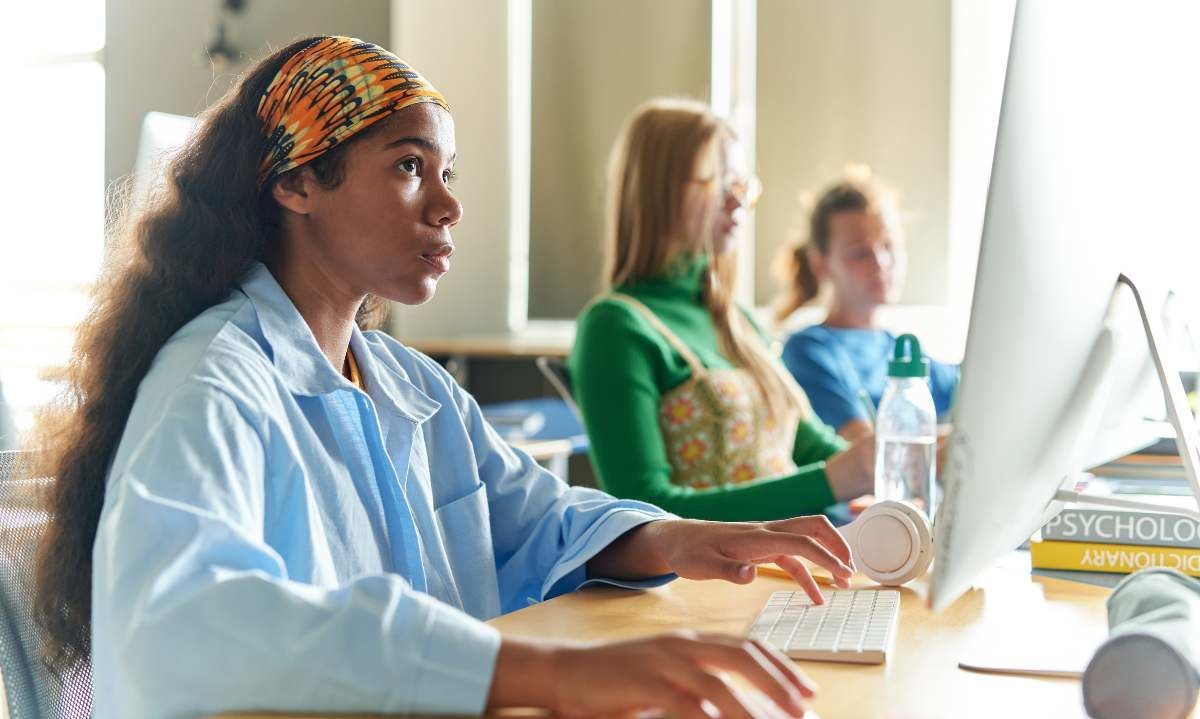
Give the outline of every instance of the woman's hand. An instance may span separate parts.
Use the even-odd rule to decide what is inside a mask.
[[[828,459],[825,468],[827,478],[835,498],[839,501],[846,501],[874,492],[875,438],[873,432],[859,437],[845,450]]]
[[[825,516],[807,516],[769,522],[726,523],[695,520],[669,520],[654,522],[643,526],[645,546],[658,557],[668,569],[682,577],[694,579],[722,579],[741,584],[751,582],[756,574],[755,565],[774,562],[794,578],[816,604],[824,601],[819,589],[805,564],[796,558],[803,557],[828,570],[839,587],[848,587],[854,571],[850,548]]]
[[[723,719],[747,719],[760,716],[804,716],[806,700],[817,688],[782,655],[759,642],[724,635],[677,632],[672,634],[606,644],[575,646],[538,645],[508,638],[502,642],[487,708],[492,709],[507,706],[542,706],[561,716],[629,716],[650,711],[688,719],[710,719],[712,706]],[[774,703],[775,707],[765,706],[761,700],[733,686],[723,674],[736,674]]]

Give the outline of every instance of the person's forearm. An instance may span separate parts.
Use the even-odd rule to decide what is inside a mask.
[[[671,520],[657,520],[636,527],[615,540],[588,561],[587,566],[588,577],[600,577],[623,580],[639,580],[670,573],[671,569],[663,560],[653,545],[654,525]]]
[[[553,665],[554,645],[506,637],[502,640],[496,660],[492,683],[485,708],[489,710],[506,707],[532,707],[553,708],[554,704],[552,682],[548,681]]]
[[[868,422],[862,419],[854,419],[848,421],[838,428],[837,434],[847,441],[852,442],[873,432],[873,426]]]
[[[640,481],[622,481],[615,486],[602,482],[602,488],[615,495],[647,502],[681,517],[725,521],[755,521],[781,519],[804,514],[818,513],[836,502],[825,474],[825,463],[819,462],[798,468],[794,474],[773,478],[767,478],[739,484],[700,489],[676,485],[670,482],[669,476],[643,476]]]

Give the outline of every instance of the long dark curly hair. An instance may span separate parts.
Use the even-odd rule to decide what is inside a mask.
[[[196,132],[167,166],[165,188],[111,224],[106,263],[95,288],[92,308],[79,328],[62,396],[42,414],[30,445],[40,450],[32,471],[55,479],[46,500],[51,519],[37,555],[35,614],[44,637],[44,662],[61,672],[90,657],[92,551],[105,493],[106,477],[132,408],[138,387],[159,350],[174,333],[204,310],[226,299],[258,261],[268,261],[279,239],[280,209],[267,188],[256,189],[256,174],[266,143],[256,112],[261,94],[289,57],[322,38],[310,37],[292,43],[254,64],[225,96],[202,115]],[[367,134],[367,130],[307,164],[321,184],[330,188],[341,182],[346,148]],[[366,328],[380,322],[386,303],[370,296],[359,310],[358,323]]]

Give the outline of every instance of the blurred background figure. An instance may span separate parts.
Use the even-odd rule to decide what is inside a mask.
[[[769,350],[769,341],[737,300],[738,227],[747,221],[761,191],[759,179],[748,172],[743,149],[732,129],[701,102],[659,99],[636,110],[614,146],[609,177],[609,214],[607,222],[608,283],[603,294],[581,314],[568,368],[591,443],[591,455],[600,486],[617,496],[645,500],[682,516],[707,519],[764,520],[813,511],[870,493],[873,479],[873,437],[868,433],[849,448],[815,417],[801,391]]]
[[[807,394],[817,415],[844,437],[852,440],[872,432],[872,415],[883,394],[896,337],[880,326],[878,309],[897,300],[904,283],[907,266],[905,240],[896,193],[871,174],[868,167],[850,167],[844,178],[825,190],[807,212],[804,236],[781,253],[778,273],[785,286],[776,308],[776,318],[781,321],[828,290],[828,310],[824,320],[789,336],[783,348],[783,362]],[[958,379],[958,367],[932,361],[930,385],[939,417],[947,414]]]

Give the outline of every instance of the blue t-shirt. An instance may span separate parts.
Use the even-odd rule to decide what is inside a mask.
[[[851,420],[868,418],[859,396],[860,389],[866,391],[874,405],[878,407],[887,383],[887,366],[894,348],[895,336],[885,330],[836,328],[814,325],[791,336],[785,344],[782,357],[785,364],[807,395],[815,412],[822,421],[836,429]],[[949,411],[959,376],[959,367],[931,360],[930,387],[939,419]]]

